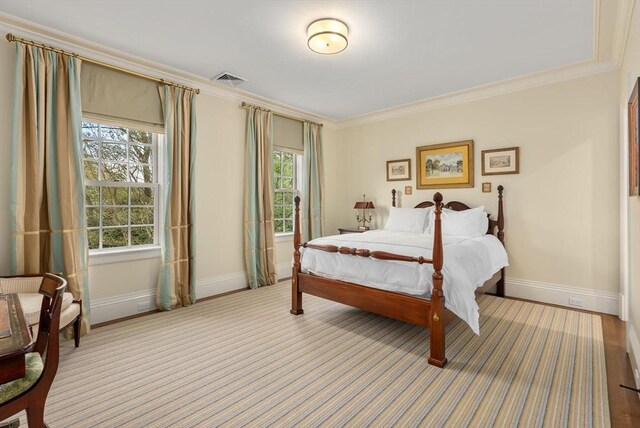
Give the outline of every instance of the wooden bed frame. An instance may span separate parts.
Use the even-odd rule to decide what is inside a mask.
[[[299,212],[300,198],[295,197],[294,262],[292,276],[292,308],[290,312],[295,315],[303,314],[302,303],[302,293],[310,294],[398,320],[407,322],[431,329],[429,364],[444,368],[447,362],[445,355],[445,326],[457,317],[450,311],[445,309],[442,285],[443,248],[441,222],[441,211],[443,207],[458,211],[470,209],[466,204],[455,201],[442,205],[443,196],[438,192],[434,194],[433,202],[427,201],[419,204],[414,208],[425,208],[435,205],[435,220],[434,241],[432,259],[421,257],[414,257],[386,252],[329,245],[302,244]],[[301,260],[300,247],[308,248],[351,256],[369,257],[382,260],[400,261],[433,264],[433,287],[430,300],[423,297],[373,288],[339,280],[335,280],[301,272]],[[489,219],[488,235],[497,232],[497,237],[504,244],[503,185],[498,187],[498,220]],[[477,289],[476,296],[485,292],[492,286],[496,286],[498,296],[504,297],[504,268],[494,274],[482,287]],[[396,207],[396,191],[392,189],[392,206]]]

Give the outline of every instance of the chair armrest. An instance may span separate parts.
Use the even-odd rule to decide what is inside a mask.
[[[3,294],[18,293],[38,293],[42,280],[43,276],[15,276],[13,277],[4,277],[0,278],[0,290]]]

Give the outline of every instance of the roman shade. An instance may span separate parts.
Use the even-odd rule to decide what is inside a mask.
[[[84,63],[81,72],[81,91],[83,115],[88,118],[105,119],[123,125],[138,126],[145,123],[149,129],[164,132],[164,123],[162,107],[157,82],[90,63]]]
[[[273,146],[274,150],[296,152],[294,153],[302,154],[304,149],[303,142],[303,123],[300,121],[276,115],[273,115]]]

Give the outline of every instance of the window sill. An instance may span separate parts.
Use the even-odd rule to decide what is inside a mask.
[[[89,256],[89,266],[109,264],[139,260],[157,258],[161,257],[161,246],[149,246],[147,247],[106,250],[91,250]]]
[[[275,242],[286,242],[293,241],[294,233],[292,232],[293,233],[288,233],[276,234],[275,237]]]

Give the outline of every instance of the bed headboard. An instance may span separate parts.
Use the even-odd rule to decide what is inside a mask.
[[[489,220],[489,226],[486,234],[496,235],[500,241],[504,244],[504,225],[503,202],[503,193],[504,187],[500,184],[497,188],[498,192],[498,217],[496,220],[492,219],[490,214],[488,214]],[[452,201],[443,205],[444,208],[450,209],[456,211],[463,211],[471,208],[467,204],[457,201]],[[433,201],[423,201],[415,206],[414,208],[427,208],[435,205]],[[396,208],[396,190],[392,189],[392,206]]]

